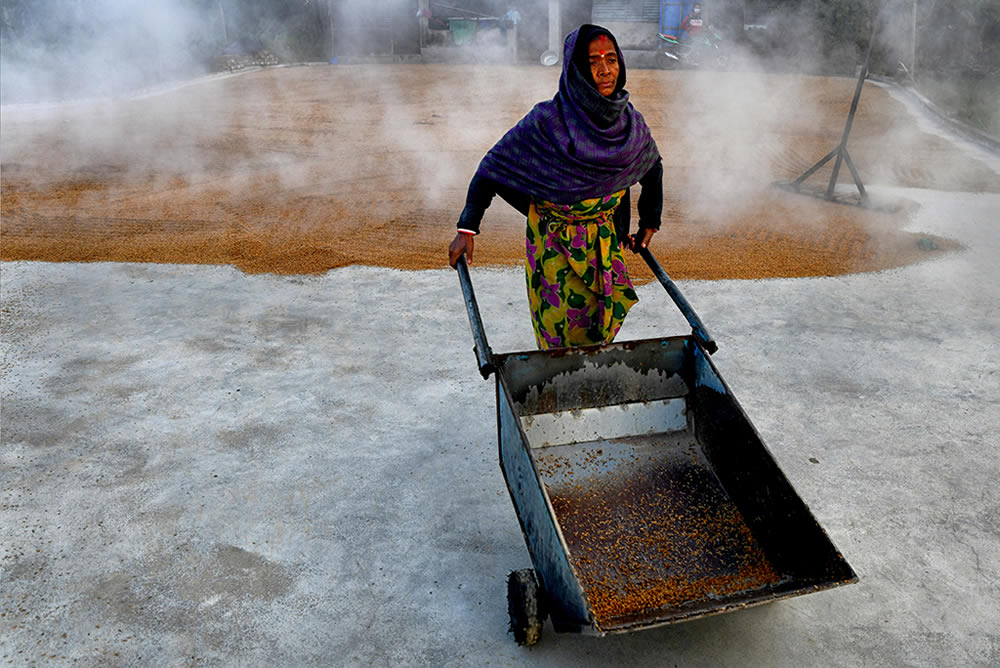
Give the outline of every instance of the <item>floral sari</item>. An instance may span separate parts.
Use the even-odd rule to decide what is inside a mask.
[[[535,200],[529,210],[526,235],[526,282],[536,341],[539,349],[545,349],[609,343],[617,334],[629,309],[639,300],[628,275],[612,216],[625,192],[619,191],[607,196],[565,205]]]

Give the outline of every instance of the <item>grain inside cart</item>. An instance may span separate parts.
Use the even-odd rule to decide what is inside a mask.
[[[522,645],[537,643],[547,616],[556,631],[597,634],[630,632],[731,611],[854,582],[857,576],[791,486],[709,357],[717,347],[697,316],[649,251],[641,253],[692,326],[692,335],[568,349],[495,354],[489,349],[464,256],[457,265],[483,377],[495,372],[500,463],[534,568],[515,571],[508,578],[508,603],[514,639]]]

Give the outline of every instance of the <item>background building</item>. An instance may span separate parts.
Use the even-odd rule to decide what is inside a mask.
[[[543,52],[551,49],[559,52],[566,33],[581,23],[591,22],[606,26],[614,32],[623,50],[649,52],[658,47],[658,32],[681,36],[681,23],[694,4],[692,0],[477,0],[340,0],[329,3],[332,41],[331,55],[340,59],[406,60],[420,56],[420,61],[497,62],[537,62]],[[733,35],[743,30],[743,0],[704,0],[701,4],[704,13],[715,27]]]

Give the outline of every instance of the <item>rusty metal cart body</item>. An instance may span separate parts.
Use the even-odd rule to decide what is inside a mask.
[[[494,354],[488,348],[464,257],[458,267],[476,343],[476,352],[484,378],[495,371],[500,464],[535,568],[512,572],[507,585],[511,627],[519,644],[531,644],[539,638],[544,618],[550,617],[555,631],[598,634],[629,632],[735,610],[854,582],[856,575],[791,486],[709,357],[716,346],[695,314],[647,250],[643,256],[692,324],[692,335],[567,349]]]

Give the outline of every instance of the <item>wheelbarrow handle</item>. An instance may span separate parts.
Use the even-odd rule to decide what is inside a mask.
[[[458,259],[455,266],[457,270],[472,331],[479,370],[485,380],[495,369],[493,361],[493,353],[488,344],[485,331],[472,284],[470,274],[464,252]]]
[[[709,354],[716,352],[718,347],[700,319],[678,288],[654,257],[648,248],[640,248],[639,253],[688,321],[692,329],[692,333]]]

